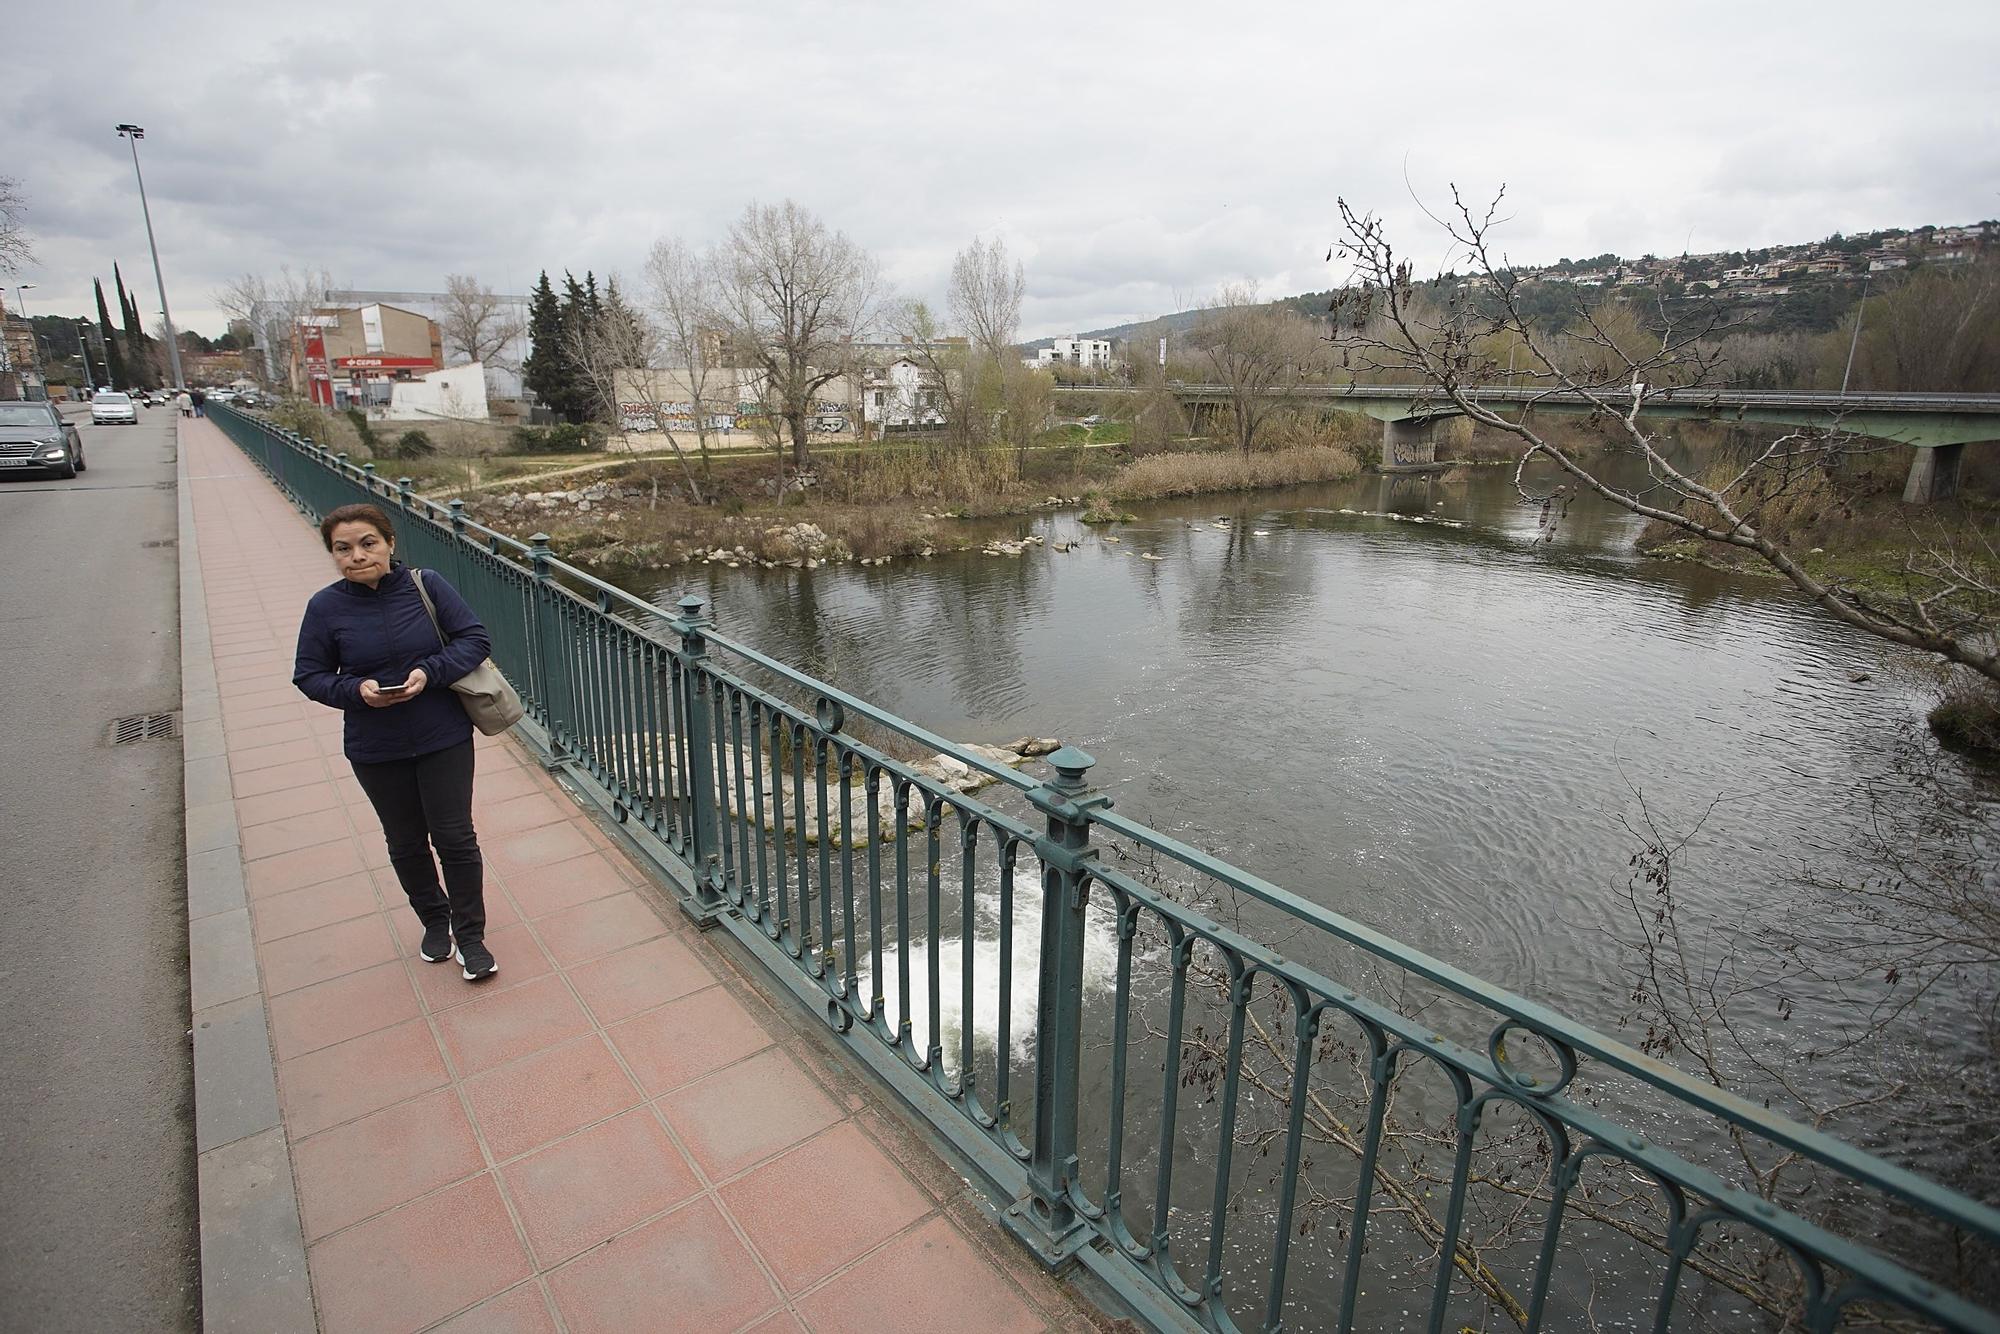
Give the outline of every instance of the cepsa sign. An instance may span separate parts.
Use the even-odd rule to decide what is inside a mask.
[[[336,359],[335,365],[350,369],[409,369],[430,368],[435,364],[428,358],[385,356],[355,356]]]

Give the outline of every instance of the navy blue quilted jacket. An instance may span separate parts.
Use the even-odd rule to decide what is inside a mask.
[[[490,653],[490,639],[484,626],[452,586],[432,570],[423,579],[450,645],[440,644],[406,565],[395,563],[374,589],[343,578],[320,590],[309,600],[300,629],[293,682],[308,699],[345,711],[344,752],[351,761],[373,763],[413,758],[463,743],[473,734],[470,720],[451,684],[475,669]],[[417,667],[427,674],[427,687],[414,700],[373,709],[360,699],[360,683],[371,678],[384,687],[400,683]]]

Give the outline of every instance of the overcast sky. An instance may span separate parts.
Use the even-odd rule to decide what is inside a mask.
[[[1937,0],[1907,11],[1876,4],[1453,5],[1005,3],[415,4],[389,6],[85,3],[10,6],[7,78],[0,85],[0,173],[21,179],[39,253],[29,311],[82,314],[117,260],[149,316],[158,306],[130,158],[112,125],[135,121],[170,302],[180,325],[221,333],[214,292],[236,274],[307,264],[357,288],[439,290],[447,273],[468,272],[501,291],[526,291],[541,269],[616,272],[637,286],[645,253],[663,235],[711,243],[749,201],[794,198],[874,252],[899,293],[939,300],[953,254],[976,235],[1000,236],[1027,267],[1026,338],[1160,315],[1244,279],[1270,297],[1330,286],[1337,196],[1386,215],[1405,250],[1434,267],[1445,250],[1414,202],[1442,203],[1452,181],[1480,194],[1506,183],[1513,205],[1503,244],[1514,261],[1742,248],[1884,226],[1959,223],[2000,215],[2000,5]]]

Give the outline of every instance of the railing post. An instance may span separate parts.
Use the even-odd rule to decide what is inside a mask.
[[[1086,1239],[1087,1228],[1074,1206],[1079,1174],[1077,1126],[1081,1054],[1082,985],[1089,867],[1097,852],[1090,845],[1090,809],[1110,804],[1107,797],[1088,793],[1085,776],[1095,759],[1080,749],[1066,745],[1047,757],[1057,776],[1026,797],[1047,815],[1047,833],[1035,843],[1043,869],[1043,910],[1037,1004],[1034,1128],[1029,1165],[1030,1193],[1010,1208],[1007,1222],[1052,1266],[1068,1258]]]
[[[708,653],[704,629],[713,622],[703,615],[705,600],[691,594],[679,599],[678,608],[682,623],[683,692],[682,700],[688,772],[681,776],[690,796],[693,869],[697,888],[697,910],[707,916],[723,907],[721,888],[717,882],[722,841],[714,769],[714,726],[704,669]]]
[[[536,691],[543,707],[545,728],[553,764],[561,762],[565,751],[561,736],[562,721],[557,711],[557,692],[549,669],[544,618],[552,599],[549,536],[540,532],[530,535],[529,566],[534,579],[529,604],[529,627]]]
[[[455,498],[449,502],[450,522],[455,537],[462,540],[466,521],[465,516],[465,503],[463,499]]]
[[[407,512],[411,510],[413,505],[413,480],[407,476],[397,478],[398,499],[400,506]]]
[[[372,495],[377,493],[376,465],[372,462],[362,465],[364,487]]]

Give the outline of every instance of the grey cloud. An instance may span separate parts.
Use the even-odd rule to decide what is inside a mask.
[[[1621,18],[1576,2],[1499,22],[1488,9],[1444,10],[1416,28],[1406,13],[1341,11],[1302,2],[1237,7],[1111,3],[1063,13],[969,5],[900,12],[769,0],[757,6],[530,5],[400,6],[393,28],[328,20],[328,12],[227,0],[168,11],[133,5],[42,6],[20,20],[21,49],[64,54],[17,63],[0,94],[0,116],[29,194],[41,253],[37,309],[85,310],[93,274],[151,280],[127,156],[110,123],[138,120],[163,261],[182,322],[215,330],[209,294],[240,271],[312,264],[362,286],[431,288],[455,270],[519,290],[542,268],[637,272],[656,236],[712,242],[750,199],[796,198],[878,253],[900,291],[938,301],[953,252],[977,234],[1001,235],[1028,264],[1027,331],[1042,334],[1149,316],[1231,280],[1254,279],[1270,294],[1326,286],[1337,195],[1381,212],[1419,265],[1446,263],[1450,251],[1409,197],[1441,205],[1445,181],[1511,185],[1514,213],[1501,241],[1519,263],[1597,252],[1732,248],[1868,225],[1960,220],[1999,213],[2000,136],[1985,100],[2000,11],[1954,0],[1926,6],[1924,41],[1866,42],[1882,14],[1863,5],[1692,5],[1667,18]],[[96,58],[106,32],[126,33],[115,59]]]

